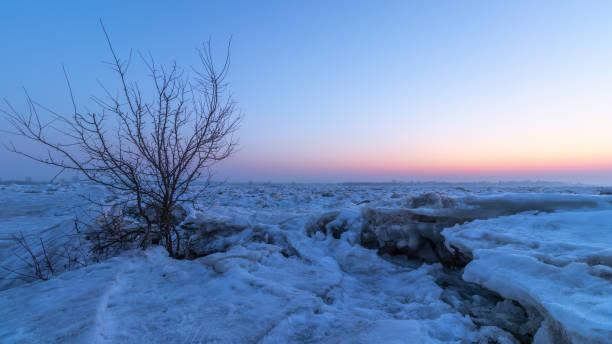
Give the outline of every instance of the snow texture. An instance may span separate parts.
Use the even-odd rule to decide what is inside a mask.
[[[548,332],[553,342],[594,343],[610,343],[612,335],[612,210],[583,212],[537,213],[527,213],[490,220],[478,221],[444,230],[447,242],[462,250],[471,252],[473,259],[466,267],[463,276],[465,280],[479,284],[506,297],[534,307],[547,316],[547,327],[541,330]]]
[[[173,260],[158,246],[146,251],[134,250],[83,268],[64,272],[47,281],[23,281],[3,270],[0,290],[0,343],[346,343],[609,343],[612,335],[612,198],[597,187],[548,184],[397,184],[214,184],[197,208],[189,208],[180,229],[189,236],[194,260]],[[88,194],[104,200],[104,191],[88,184],[63,185],[0,185],[0,265],[10,270],[19,268],[18,248],[10,237],[20,231],[32,243],[40,238],[50,243],[50,250],[67,245],[54,237],[72,230],[74,217],[87,212],[86,202],[76,195]]]

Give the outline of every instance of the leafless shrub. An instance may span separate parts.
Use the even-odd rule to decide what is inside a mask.
[[[48,253],[43,242],[42,238],[39,237],[41,249],[40,253],[34,251],[34,250],[28,241],[27,241],[22,232],[19,233],[12,236],[12,240],[17,243],[22,252],[20,253],[16,252],[15,255],[23,264],[23,266],[19,268],[8,268],[4,267],[5,270],[21,279],[29,281],[38,280],[47,280],[56,273]]]
[[[36,241],[28,240],[21,231],[10,238],[15,244],[14,255],[21,264],[9,267],[5,266],[0,267],[8,273],[7,278],[16,278],[29,282],[37,280],[47,280],[63,272],[81,268],[117,255],[124,250],[135,248],[147,231],[142,225],[130,220],[123,211],[109,211],[101,208],[90,212],[96,217],[83,219],[75,218],[73,232],[69,233],[61,232],[56,233],[46,241],[41,238]]]
[[[218,69],[213,62],[210,42],[205,43],[198,51],[202,68],[192,70],[196,77],[191,78],[174,63],[169,66],[158,65],[152,57],[142,58],[150,73],[151,96],[147,98],[138,82],[129,82],[127,72],[131,59],[121,60],[112,45],[108,34],[102,26],[112,58],[109,64],[118,78],[118,92],[112,93],[102,85],[104,96],[92,96],[98,110],[82,112],[78,109],[66,71],[64,73],[73,108],[70,114],[62,114],[36,102],[26,93],[27,110],[19,111],[7,101],[5,109],[1,109],[14,129],[13,133],[40,144],[48,151],[43,155],[34,155],[19,149],[12,144],[6,146],[9,150],[45,164],[81,173],[89,180],[107,187],[114,192],[126,194],[136,207],[139,218],[145,222],[144,233],[141,228],[128,230],[114,223],[104,232],[105,238],[93,238],[101,243],[116,240],[112,245],[138,240],[139,247],[146,248],[158,238],[158,243],[165,246],[170,256],[177,257],[181,251],[181,237],[172,218],[172,211],[183,202],[192,202],[199,196],[198,192],[193,193],[193,183],[198,180],[210,181],[212,164],[231,156],[237,143],[233,136],[239,125],[240,115],[235,103],[228,92],[225,80],[229,66],[229,44],[224,64]],[[42,112],[47,113],[51,119],[45,121]],[[63,137],[59,142],[53,137]],[[106,249],[105,243],[98,248]]]
[[[66,236],[65,244],[61,248],[61,253],[58,248],[55,254],[62,259],[62,266],[65,272],[66,271],[77,269],[88,265],[93,262],[98,262],[102,259],[92,251],[90,243],[84,240],[83,234],[78,232],[78,219],[74,219],[74,226],[75,232]]]

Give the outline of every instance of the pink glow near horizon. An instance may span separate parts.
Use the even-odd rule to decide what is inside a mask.
[[[612,155],[604,158],[590,157],[576,157],[572,159],[527,157],[522,159],[505,159],[501,158],[495,161],[488,159],[476,159],[468,157],[445,160],[418,160],[400,159],[394,160],[390,158],[353,160],[341,158],[335,161],[310,159],[301,161],[243,161],[225,166],[221,171],[248,171],[256,176],[263,175],[279,175],[296,176],[298,180],[303,177],[338,176],[336,177],[349,176],[353,179],[365,178],[369,180],[385,180],[389,178],[402,179],[444,179],[451,177],[476,180],[480,178],[493,179],[513,179],[534,178],[545,175],[545,179],[555,179],[555,176],[577,176],[576,182],[582,179],[578,176],[593,174],[612,174]]]

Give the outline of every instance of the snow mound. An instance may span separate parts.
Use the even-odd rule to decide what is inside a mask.
[[[474,259],[465,267],[463,279],[481,285],[521,304],[534,307],[547,318],[536,336],[536,341],[560,343],[609,343],[612,338],[612,260],[612,210],[590,211],[589,212],[527,213],[484,221],[480,220],[446,229],[442,232],[448,243],[471,255]]]

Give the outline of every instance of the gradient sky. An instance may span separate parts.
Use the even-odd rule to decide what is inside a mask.
[[[245,116],[239,135],[242,148],[232,159],[218,166],[217,177],[238,181],[276,181],[517,180],[530,179],[612,184],[612,1],[247,1],[147,1],[51,2],[17,2],[0,4],[0,95],[19,105],[23,104],[23,86],[40,102],[62,111],[70,109],[60,64],[65,63],[78,99],[87,106],[88,95],[101,93],[96,80],[112,85],[108,67],[101,62],[110,58],[97,19],[102,18],[117,50],[127,57],[130,48],[151,53],[162,63],[175,59],[184,66],[198,63],[193,49],[210,36],[219,49],[233,36],[231,86]],[[51,177],[54,171],[2,150],[0,175],[3,179],[31,177],[37,180]],[[0,141],[22,141],[3,135]],[[0,118],[0,128],[8,125]]]

